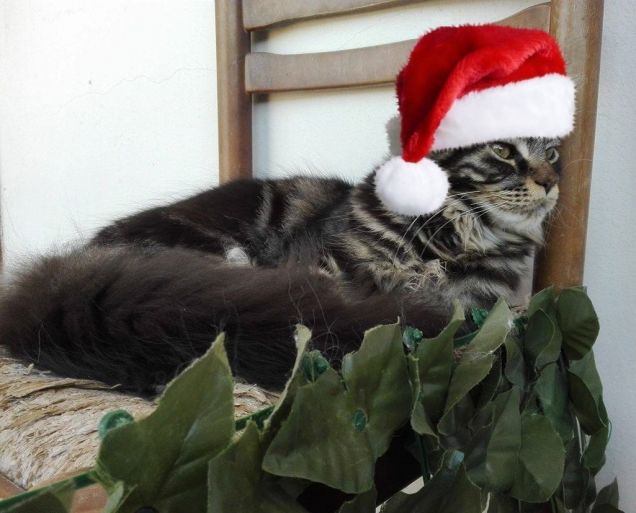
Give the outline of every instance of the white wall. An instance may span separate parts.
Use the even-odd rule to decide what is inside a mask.
[[[110,218],[183,195],[216,182],[217,171],[213,2],[208,0],[0,0],[0,170],[3,243],[9,268],[22,256],[86,236]],[[615,474],[621,479],[624,511],[636,510],[636,445],[631,438],[636,424],[636,342],[632,325],[636,303],[636,216],[634,159],[636,106],[634,99],[636,37],[631,26],[636,20],[634,0],[611,0],[606,3],[601,89],[586,272],[586,280],[603,322],[596,355],[606,386],[606,402],[614,423],[604,480]],[[255,167],[261,177],[306,171],[358,178],[365,174],[389,152],[383,124],[395,114],[395,101],[391,88],[312,94],[276,94],[255,103]],[[430,27],[445,23],[491,21],[540,0],[491,0],[477,4],[468,0],[434,0],[419,6],[403,7],[381,15],[370,13],[328,21],[317,21],[275,30],[268,39],[256,43],[259,49],[286,53],[342,49],[415,37]]]
[[[161,202],[215,182],[218,174],[214,29],[214,4],[207,0],[0,0],[0,169],[3,242],[8,266],[23,255],[48,248],[52,243],[78,239],[113,217],[152,203]]]
[[[588,231],[585,279],[601,319],[601,335],[595,351],[599,369],[605,385],[605,399],[613,427],[607,462],[603,476],[606,480],[612,474],[618,476],[621,485],[622,509],[627,512],[636,511],[636,384],[636,331],[634,327],[636,304],[636,162],[636,93],[634,89],[636,82],[636,33],[633,26],[636,21],[636,3],[632,0],[610,0],[605,2],[605,11],[596,143],[593,172],[591,206]]]

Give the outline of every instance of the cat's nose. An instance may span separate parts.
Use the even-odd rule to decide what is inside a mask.
[[[550,165],[544,164],[532,169],[531,176],[534,181],[541,186],[545,188],[546,194],[558,183],[558,175]]]
[[[544,188],[546,192],[546,194],[550,192],[550,191],[558,182],[559,181],[555,178],[551,177],[543,177],[539,178],[534,179],[536,183]]]

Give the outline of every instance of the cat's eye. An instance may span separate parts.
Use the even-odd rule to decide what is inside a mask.
[[[558,151],[556,148],[552,147],[553,148],[549,148],[546,152],[546,160],[550,163],[554,163],[558,160],[560,156]]]
[[[512,158],[513,152],[512,148],[508,145],[500,143],[493,143],[489,145],[489,146],[494,153],[500,158],[505,160],[509,160]]]

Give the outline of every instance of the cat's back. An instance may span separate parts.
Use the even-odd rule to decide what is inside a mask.
[[[219,254],[224,254],[237,245],[247,251],[250,257],[268,261],[277,260],[283,257],[281,252],[291,241],[306,237],[321,238],[324,233],[338,230],[337,219],[343,219],[347,201],[353,186],[345,181],[334,178],[323,178],[304,176],[295,176],[282,179],[244,179],[234,181],[167,205],[155,207],[118,220],[99,231],[93,240],[93,244],[104,245],[119,244],[150,245],[186,247]]]

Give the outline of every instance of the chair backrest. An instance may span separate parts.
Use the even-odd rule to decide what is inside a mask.
[[[315,18],[362,11],[378,10],[424,0],[216,0],[217,56],[220,180],[223,182],[252,175],[252,93],[260,93],[383,85],[392,83],[398,71],[406,61],[415,40],[349,50],[314,54],[282,55],[251,52],[250,32],[270,29],[275,26]],[[552,33],[562,46],[570,73],[577,85],[577,124],[575,132],[564,142],[561,152],[563,168],[559,209],[549,229],[546,247],[537,260],[535,272],[535,290],[551,284],[562,287],[582,284],[596,113],[603,7],[603,0],[554,0],[530,7],[498,22],[498,24],[545,29]]]

